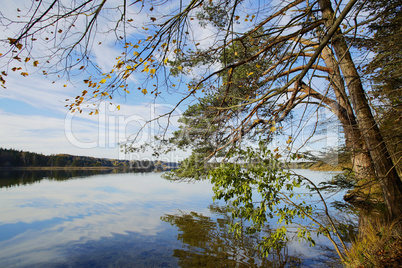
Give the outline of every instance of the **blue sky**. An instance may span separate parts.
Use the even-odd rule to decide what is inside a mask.
[[[143,126],[146,121],[173,108],[183,94],[172,94],[162,90],[162,97],[155,100],[149,95],[145,96],[135,88],[141,84],[141,77],[133,74],[129,79],[131,93],[125,96],[115,95],[111,104],[107,102],[100,103],[100,111],[98,115],[88,116],[89,111],[72,114],[64,107],[67,99],[73,99],[88,87],[82,81],[90,76],[93,71],[90,67],[84,72],[78,72],[78,66],[72,73],[77,75],[72,76],[68,82],[65,77],[49,76],[43,76],[41,68],[34,68],[31,61],[26,64],[14,62],[10,65],[0,58],[1,69],[7,72],[6,83],[6,89],[0,88],[0,147],[11,148],[46,154],[55,154],[62,153],[100,157],[125,159],[151,157],[151,152],[127,156],[121,151],[119,143],[124,141]],[[116,63],[116,59],[123,50],[121,45],[116,44],[116,37],[113,32],[95,37],[91,55],[93,62],[106,72],[110,71]],[[192,27],[192,38],[194,43],[201,42],[200,47],[209,47],[210,43],[215,41],[216,36],[213,28],[209,27],[203,28],[196,21]],[[23,1],[6,1],[0,8],[1,12],[14,19],[21,13],[16,10],[26,8],[33,2],[25,0]],[[160,129],[157,123],[152,123],[145,128],[139,139],[139,143],[151,141],[151,137]],[[149,20],[153,15],[149,12],[138,13],[137,6],[129,6],[129,13],[135,17],[135,21],[138,25]],[[315,137],[321,147],[337,143],[338,132],[334,131],[334,138],[328,139],[328,135]],[[171,130],[177,129],[177,120],[190,102],[184,102],[173,115],[170,124]],[[304,143],[311,132],[312,126],[307,120],[305,129],[299,133],[299,144],[295,144],[295,148]],[[12,26],[0,32],[0,40],[4,40],[18,32],[20,26]],[[180,151],[164,156],[164,161],[179,161],[189,154]],[[32,53],[40,56],[46,54],[48,43],[42,40]],[[144,37],[144,31],[140,28],[127,33],[134,41]],[[103,17],[98,30],[110,27],[113,15],[108,13],[108,17]],[[174,7],[174,3],[169,6],[162,6],[158,7],[160,13],[171,11]],[[273,147],[280,146],[288,138],[285,134],[285,138],[274,142]],[[0,49],[0,53],[4,53],[10,47],[5,41]],[[198,77],[204,70],[196,70],[189,76]],[[10,71],[11,67],[22,67],[21,71]],[[20,76],[22,70],[30,73],[27,77]],[[109,5],[114,6],[118,1],[108,1]],[[167,120],[161,120],[162,128]],[[306,149],[317,149],[313,145]],[[319,141],[322,138],[326,139],[324,143]],[[183,92],[188,92],[186,87]],[[116,108],[120,104],[120,110]],[[324,116],[330,116],[324,112]],[[180,79],[175,77],[171,79]]]
[[[184,89],[178,86],[176,94],[161,87],[162,94],[156,99],[137,90],[137,86],[142,86],[141,74],[132,75],[128,78],[130,94],[125,95],[115,94],[112,103],[106,102],[96,103],[100,105],[99,115],[87,115],[92,110],[85,110],[82,114],[76,113],[72,115],[66,106],[66,99],[73,99],[88,87],[82,82],[94,73],[94,69],[90,67],[81,72],[77,68],[72,70],[72,75],[68,81],[65,76],[58,79],[57,75],[42,75],[42,63],[40,59],[38,67],[33,67],[32,62],[48,53],[52,47],[51,42],[43,40],[46,34],[37,37],[36,46],[29,56],[33,59],[26,63],[14,61],[8,65],[5,57],[0,58],[1,71],[7,72],[5,88],[0,88],[0,118],[1,126],[0,133],[1,147],[50,154],[65,153],[69,154],[111,158],[138,158],[151,157],[151,152],[127,156],[121,152],[119,144],[138,131],[145,122],[156,116],[170,111],[183,96],[188,93],[185,81],[177,77],[171,77],[176,85],[184,85]],[[116,36],[114,32],[94,36],[90,55],[92,62],[107,74],[113,68],[124,49],[121,44],[116,43]],[[157,6],[153,12],[149,11],[149,6],[141,10],[140,5],[130,5],[127,11],[128,17],[134,18],[135,25],[140,27],[129,28],[126,34],[134,44],[140,39],[145,39],[147,32],[140,26],[150,21],[150,17],[171,12],[179,3],[174,1],[168,5]],[[7,1],[0,7],[0,11],[9,18],[18,20],[17,16],[24,15],[32,3],[28,0],[22,1]],[[191,35],[194,42],[203,42],[199,47],[209,47],[210,42],[214,42],[215,32],[211,27],[202,28],[196,21],[193,26]],[[153,136],[168,123],[166,119],[163,119],[148,125],[140,135],[139,144],[151,141]],[[0,32],[0,40],[4,40],[0,53],[5,54],[10,47],[7,41],[7,37],[14,37],[20,30],[20,25],[11,25]],[[98,32],[114,28],[114,22],[120,14],[108,11],[100,18],[97,28]],[[171,130],[178,128],[177,120],[190,102],[184,102],[172,115],[169,125]],[[164,156],[165,161],[180,161],[189,153],[180,151]],[[120,1],[107,1],[107,8],[115,7]],[[11,71],[12,67],[22,67],[20,71]],[[77,28],[83,27],[78,20],[75,24]],[[29,72],[27,77],[22,77],[21,72]],[[28,56],[21,55],[22,60]],[[198,76],[199,72],[191,75]],[[151,85],[148,91],[153,89]],[[116,109],[119,104],[120,109]]]
[[[88,116],[88,112],[71,114],[65,106],[65,99],[71,99],[80,94],[87,87],[82,81],[88,78],[90,69],[78,76],[72,77],[69,82],[64,78],[57,79],[57,76],[44,76],[41,69],[35,68],[30,64],[33,60],[27,64],[21,64],[14,62],[8,66],[3,58],[1,62],[2,70],[6,72],[6,89],[0,88],[0,146],[4,148],[12,148],[46,154],[55,154],[62,153],[112,158],[123,158],[127,157],[120,150],[119,143],[123,141],[138,130],[145,122],[154,116],[167,111],[175,104],[177,97],[167,94],[155,102],[152,98],[130,89],[131,93],[125,97],[114,96],[112,104],[108,102],[100,103],[100,114]],[[96,44],[102,41],[102,46],[94,46],[90,58],[103,70],[109,71],[116,62],[116,58],[122,51],[121,46],[115,44],[115,35],[99,35],[95,40]],[[31,1],[6,1],[0,8],[1,12],[12,19],[21,14],[17,12],[17,8],[23,10],[28,7]],[[5,40],[19,30],[18,25],[1,31],[0,39]],[[140,141],[149,141],[150,137],[155,131],[152,124],[142,134]],[[176,120],[181,112],[180,108],[171,121],[173,129],[177,126]],[[5,42],[0,49],[0,53],[4,54],[10,46]],[[43,47],[37,46],[36,54],[40,56],[41,50],[48,44],[42,43]],[[21,71],[12,72],[11,67],[22,67]],[[137,77],[132,77],[130,81],[133,87],[136,83]],[[22,71],[28,72],[29,76],[25,77],[21,76]],[[136,18],[140,22],[145,19],[146,15],[142,15],[143,18]],[[140,157],[148,157],[151,153],[145,153]],[[129,35],[141,35],[134,32]],[[115,109],[120,104],[120,110]],[[107,24],[106,17],[103,22]]]
[[[62,83],[52,84],[50,80],[33,76],[25,78],[8,75],[7,80],[7,89],[0,89],[0,119],[1,125],[0,134],[1,146],[5,148],[11,148],[49,154],[66,153],[70,154],[112,158],[125,158],[124,154],[120,152],[119,144],[141,127],[144,123],[155,115],[165,112],[173,106],[168,102],[172,99],[162,102],[153,103],[141,94],[131,94],[125,99],[116,99],[113,104],[104,102],[100,104],[100,114],[90,116],[86,113],[81,114],[77,113],[71,114],[65,106],[64,100],[75,96],[80,91],[79,87],[68,86],[66,90]],[[141,141],[149,141],[148,133],[153,133],[153,129],[148,128],[141,136]],[[176,125],[177,116],[172,119],[172,127]],[[117,110],[115,105],[120,105],[121,109]]]

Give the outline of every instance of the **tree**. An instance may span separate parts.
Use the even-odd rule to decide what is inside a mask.
[[[269,142],[274,135],[286,132],[286,124],[290,119],[298,121],[296,130],[290,129],[292,135],[287,140],[290,148],[302,130],[302,126],[322,109],[329,109],[339,121],[343,129],[346,147],[351,151],[351,158],[358,186],[379,182],[388,214],[388,221],[402,217],[402,182],[395,169],[367,98],[367,89],[363,84],[352,52],[354,39],[371,36],[365,25],[375,20],[375,14],[366,19],[361,19],[361,12],[367,3],[351,0],[345,4],[323,0],[314,2],[298,0],[276,4],[238,1],[212,1],[194,0],[176,5],[172,4],[171,12],[152,13],[160,3],[140,1],[129,4],[125,1],[113,7],[107,6],[107,1],[73,2],[72,7],[65,7],[61,1],[55,0],[49,3],[41,2],[33,5],[21,30],[7,40],[11,48],[2,57],[8,59],[6,66],[16,71],[21,67],[12,67],[15,61],[30,61],[29,53],[34,53],[36,36],[51,34],[55,45],[48,55],[49,65],[42,54],[43,67],[68,74],[76,73],[78,69],[95,71],[93,75],[83,81],[89,87],[67,105],[72,112],[86,110],[84,105],[108,99],[138,88],[144,95],[151,94],[157,98],[168,93],[184,93],[170,112],[157,116],[147,123],[165,118],[168,126],[174,111],[186,102],[193,100],[198,103],[189,108],[182,119],[183,127],[175,136],[178,145],[184,147],[195,147],[194,155],[186,162],[197,164],[197,175],[201,170],[199,157],[206,161],[219,157],[225,161],[236,151],[246,144],[258,140]],[[91,61],[91,48],[96,35],[113,31],[124,50],[111,71],[88,68]],[[197,40],[193,21],[215,31],[213,40]],[[130,15],[130,8],[135,6],[146,13],[149,19],[139,29]],[[113,12],[115,16],[109,16],[114,26],[107,25],[107,29],[97,29],[96,25],[107,12]],[[170,139],[164,127],[159,136],[160,144],[165,145]],[[138,133],[126,145],[127,150],[135,150]],[[141,77],[139,85],[132,85],[127,78],[135,74]],[[18,19],[7,19],[3,14],[3,25],[18,24]],[[74,24],[81,18],[85,18],[82,26],[78,27]],[[127,34],[130,29],[138,29],[134,37]],[[99,111],[95,108],[88,113],[95,114]],[[39,60],[34,60],[33,65],[38,66]],[[4,85],[6,80],[4,71],[2,79]],[[215,166],[207,165],[213,172]],[[26,77],[27,71],[20,74]],[[280,157],[278,152],[274,157]]]
[[[380,130],[383,135],[392,158],[400,174],[401,168],[400,158],[401,156],[401,143],[400,130],[402,121],[400,116],[401,104],[400,92],[402,87],[401,74],[402,67],[401,62],[402,53],[401,55],[402,46],[399,41],[402,33],[402,17],[401,13],[402,5],[397,1],[369,1],[364,7],[365,12],[369,12],[374,16],[374,20],[369,24],[368,28],[371,35],[364,38],[357,38],[356,46],[367,51],[371,51],[375,55],[372,60],[366,63],[363,67],[363,75],[372,82],[372,91],[369,98],[376,98],[371,103],[375,112],[376,119],[380,126]]]

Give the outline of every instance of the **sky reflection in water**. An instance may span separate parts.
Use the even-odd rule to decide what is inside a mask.
[[[161,179],[160,173],[152,173],[142,174],[126,173],[96,175],[67,180],[35,179],[29,176],[31,184],[11,187],[10,179],[7,179],[7,187],[0,188],[0,267],[161,267],[194,266],[194,262],[184,261],[185,257],[194,256],[200,260],[199,245],[180,240],[183,235],[183,219],[191,226],[200,222],[207,223],[210,229],[208,235],[202,234],[210,240],[210,233],[226,235],[226,229],[219,224],[226,216],[210,209],[212,193],[211,186],[208,182],[186,183],[174,183]],[[317,257],[317,250],[306,249],[305,245],[295,242],[289,253],[303,252]],[[209,258],[211,267],[215,267],[217,258],[230,259],[230,255],[226,254]],[[229,243],[210,241],[209,247],[215,246],[220,249]],[[244,260],[241,266],[254,261],[258,265],[258,257],[254,251],[255,259]],[[276,267],[275,260],[264,265]],[[233,261],[220,263],[223,265],[232,265]],[[294,258],[294,263],[299,262],[300,258]],[[197,232],[190,228],[197,238]],[[174,222],[166,220],[170,217]],[[0,181],[5,180],[4,174]]]

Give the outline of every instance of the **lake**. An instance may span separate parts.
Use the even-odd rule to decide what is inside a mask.
[[[249,267],[253,266],[274,267],[339,267],[331,245],[325,237],[316,238],[317,246],[313,248],[295,240],[288,242],[286,248],[280,252],[275,252],[268,258],[262,258],[255,248],[258,237],[245,237],[237,240],[228,231],[226,224],[229,220],[224,204],[212,202],[212,187],[209,182],[181,183],[167,181],[161,177],[161,173],[146,173],[96,174],[86,171],[67,172],[23,171],[0,171],[0,267]],[[335,173],[299,170],[305,176],[316,181],[331,177]],[[337,199],[342,198],[339,194],[328,198]]]

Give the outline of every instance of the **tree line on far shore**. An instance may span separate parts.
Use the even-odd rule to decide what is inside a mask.
[[[47,155],[12,149],[0,148],[0,167],[6,168],[25,167],[99,167],[122,168],[126,168],[146,170],[165,169],[174,166],[174,163],[165,163],[149,160],[133,160],[135,161],[90,157],[86,156],[78,156],[66,154],[59,154]]]

